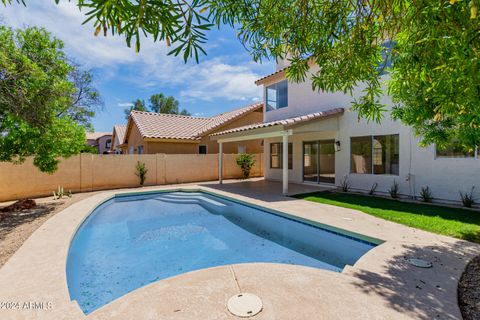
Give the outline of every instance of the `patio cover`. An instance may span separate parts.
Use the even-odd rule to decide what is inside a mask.
[[[249,140],[270,138],[277,137],[282,137],[283,147],[283,167],[282,178],[283,194],[288,194],[288,136],[293,135],[293,128],[307,123],[316,120],[328,118],[340,115],[344,113],[344,108],[336,108],[328,110],[285,119],[248,125],[230,129],[209,135],[212,140],[216,140],[219,144],[219,183],[222,183],[223,151],[223,143]]]

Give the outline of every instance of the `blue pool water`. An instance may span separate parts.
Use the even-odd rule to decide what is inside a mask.
[[[204,193],[173,192],[138,196],[118,197],[108,201],[97,208],[80,227],[71,243],[67,263],[67,279],[71,299],[76,300],[86,314],[135,289],[156,281],[194,270],[229,264],[253,262],[266,262],[302,265],[340,272],[347,265],[351,265],[376,244],[353,238],[238,203]]]

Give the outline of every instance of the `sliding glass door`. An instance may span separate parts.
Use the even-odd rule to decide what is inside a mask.
[[[335,153],[334,140],[322,140],[318,141],[303,142],[303,177],[304,181],[309,181],[319,183],[335,183]]]
[[[318,182],[318,142],[304,142],[303,146],[304,154],[303,171],[304,181]]]

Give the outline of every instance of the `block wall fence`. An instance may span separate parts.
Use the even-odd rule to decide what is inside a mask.
[[[147,170],[146,186],[218,180],[218,154],[199,155],[195,154],[155,154],[133,155],[107,155],[81,154],[66,159],[62,159],[56,172],[52,174],[42,173],[33,165],[33,160],[29,159],[23,163],[18,165],[0,162],[0,201],[16,200],[31,197],[37,197],[53,195],[53,191],[57,190],[58,186],[62,186],[66,193],[69,189],[74,193],[139,186],[139,180],[135,173],[135,167],[138,161],[145,163]],[[242,177],[242,173],[235,160],[238,154],[223,154],[223,179],[237,179]],[[255,154],[256,162],[251,173],[251,177],[263,176],[263,154]]]

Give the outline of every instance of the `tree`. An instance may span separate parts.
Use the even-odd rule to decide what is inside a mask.
[[[72,104],[67,112],[73,120],[79,124],[83,125],[86,129],[91,130],[93,129],[89,120],[95,115],[95,111],[101,109],[104,105],[103,100],[98,90],[95,88],[93,83],[94,79],[92,70],[82,70],[82,66],[74,61],[70,61],[70,65],[73,67],[69,75],[69,81],[74,84],[75,90],[72,96]]]
[[[477,14],[480,0],[463,1],[455,0],[342,0],[338,1],[324,0],[202,0],[198,1],[178,0],[132,2],[128,1],[78,0],[79,6],[86,9],[87,21],[94,21],[96,35],[102,31],[125,36],[128,47],[134,39],[136,50],[140,50],[140,33],[151,35],[154,41],[164,41],[173,47],[169,54],[183,54],[185,60],[194,57],[197,61],[206,40],[206,32],[214,26],[229,25],[237,29],[238,38],[250,52],[254,60],[288,58],[292,64],[285,73],[291,81],[302,81],[310,76],[314,89],[350,93],[360,85],[365,88],[363,94],[351,103],[360,116],[372,121],[380,122],[386,109],[380,100],[383,90],[382,75],[389,67],[383,63],[386,57],[392,62],[390,81],[385,84],[397,105],[392,116],[413,127],[425,145],[433,142],[443,145],[454,136],[466,148],[473,148],[480,143],[480,102],[479,81],[480,23]],[[321,68],[313,73],[310,66],[312,62]],[[1,0],[6,4],[12,0]]]
[[[162,93],[152,95],[149,99],[150,103],[149,107],[152,112],[168,114],[172,114],[191,115],[186,109],[179,110],[179,102],[172,96],[167,97]]]
[[[45,29],[31,28],[14,30],[4,26],[0,26],[0,161],[7,161],[21,164],[28,156],[33,156],[35,165],[43,172],[52,172],[56,170],[60,157],[67,157],[79,153],[85,143],[85,130],[83,126],[88,116],[77,117],[76,109],[72,104],[72,98],[75,94],[77,89],[73,83],[69,81],[69,76],[73,70],[63,51],[63,43],[49,34]]]
[[[132,104],[133,105],[129,107],[124,110],[126,120],[128,121],[131,111],[135,110],[138,111],[147,111],[147,109],[145,105],[145,101],[140,99],[136,99]]]

